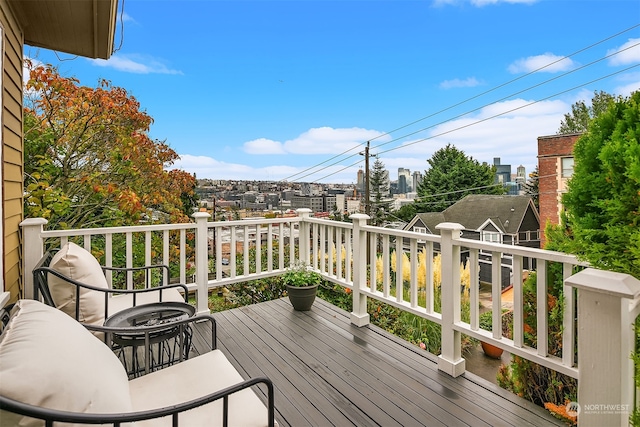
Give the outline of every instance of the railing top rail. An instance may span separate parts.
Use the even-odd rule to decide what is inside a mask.
[[[211,221],[207,223],[208,227],[219,227],[248,226],[263,225],[267,223],[274,224],[300,222],[301,218],[299,217],[289,217],[285,218],[271,218],[249,219],[242,220],[224,221]]]
[[[401,237],[405,238],[423,240],[433,242],[441,242],[441,236],[432,234],[428,234],[405,230],[393,229],[380,227],[367,225],[360,228],[365,231],[379,234],[383,234],[392,235],[396,237]]]
[[[337,221],[329,219],[309,217],[304,220],[305,221],[311,223],[330,225],[337,228],[353,229],[353,224],[349,222]]]
[[[97,235],[106,234],[133,233],[151,231],[177,230],[186,229],[195,229],[198,224],[189,222],[191,223],[167,224],[161,224],[134,226],[112,227],[89,228],[77,229],[53,230],[45,230],[41,233],[43,238],[60,237],[76,236]]]
[[[454,240],[454,244],[460,246],[474,249],[478,249],[505,253],[546,260],[555,262],[564,263],[588,267],[588,263],[580,260],[574,255],[553,251],[542,249],[521,246],[481,241],[470,239],[462,238],[458,240]]]

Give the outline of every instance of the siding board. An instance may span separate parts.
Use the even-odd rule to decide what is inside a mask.
[[[5,291],[11,292],[11,300],[15,301],[18,297],[18,291],[21,285],[22,276],[20,259],[19,232],[19,224],[23,218],[22,207],[23,144],[22,139],[22,67],[23,33],[14,16],[7,0],[0,0],[0,24],[3,30],[4,44],[2,67],[3,85],[2,126],[2,160],[3,164],[2,183],[2,188],[4,247],[4,281]]]

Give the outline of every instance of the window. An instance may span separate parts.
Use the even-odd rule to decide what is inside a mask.
[[[415,232],[421,233],[423,234],[427,234],[427,229],[424,227],[414,227],[413,230]]]
[[[574,158],[572,157],[566,157],[561,159],[561,169],[562,167],[561,176],[563,178],[569,178],[571,177],[573,173],[574,163]]]
[[[482,232],[482,241],[489,242],[497,243],[501,243],[501,239],[500,234],[499,232],[483,231]]]

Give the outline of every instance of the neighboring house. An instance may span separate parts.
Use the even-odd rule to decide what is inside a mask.
[[[441,234],[435,227],[442,222],[460,223],[464,228],[461,237],[476,240],[539,248],[539,217],[532,200],[529,196],[500,195],[468,195],[442,212],[423,213],[417,214],[404,229],[427,234]],[[491,281],[490,260],[490,254],[480,253],[480,279],[487,282]],[[502,283],[504,288],[510,283],[511,259],[510,255],[504,255],[502,261],[503,268],[502,277]],[[463,262],[468,256],[468,251],[462,251]],[[525,268],[530,268],[527,261],[525,259]]]
[[[581,134],[566,134],[538,137],[538,168],[539,180],[538,184],[541,237],[541,247],[544,247],[544,229],[547,223],[558,224],[560,220],[560,214],[563,209],[561,201],[562,194],[566,192],[567,188],[566,183],[573,173],[574,160],[573,151],[574,146]]]
[[[23,113],[23,52],[25,44],[54,50],[86,57],[108,59],[112,53],[116,22],[117,0],[0,0],[0,43],[2,66],[2,91],[0,95],[2,103],[2,141],[0,145],[0,174],[2,178],[2,201],[0,205],[0,250],[2,254],[0,258],[0,307],[9,300],[17,300],[23,281],[23,275],[20,244],[20,224],[23,219],[23,131],[22,127]]]

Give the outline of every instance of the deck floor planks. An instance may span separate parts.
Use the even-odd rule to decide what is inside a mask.
[[[366,380],[352,374],[349,369],[336,369],[339,365],[331,355],[324,353],[315,346],[319,343],[329,349],[337,346],[319,339],[316,344],[304,338],[304,333],[299,333],[296,329],[291,332],[295,335],[288,339],[289,345],[296,347],[296,356],[308,364],[312,364],[315,372],[321,376],[321,380],[327,383],[334,392],[341,395],[353,404],[353,408],[358,408],[364,414],[368,414],[375,419],[380,421],[386,425],[416,423],[415,418],[388,413],[381,408],[381,396],[378,390],[371,389]],[[353,365],[353,361],[348,361],[347,365]],[[437,423],[436,419],[432,419],[431,423]],[[367,394],[361,391],[367,389]]]
[[[244,377],[267,376],[274,382],[276,393],[276,418],[281,426],[323,425],[506,425],[531,426],[564,425],[536,406],[468,372],[458,378],[453,378],[437,370],[437,358],[374,326],[358,328],[349,323],[349,314],[319,299],[311,311],[304,313],[294,312],[286,298],[214,314],[218,322],[218,345]],[[200,332],[199,328],[193,342],[199,348],[205,339],[196,337]],[[261,398],[266,399],[263,389]]]
[[[281,310],[273,310],[275,314],[274,320],[278,322],[285,320],[287,311],[294,315],[296,328],[301,328],[303,332],[299,338],[304,345],[300,344],[302,353],[314,348],[313,353],[318,355],[319,362],[326,364],[333,374],[328,379],[334,387],[351,399],[366,413],[370,413],[377,406],[390,414],[401,425],[420,423],[431,425],[465,425],[478,424],[477,418],[462,420],[432,401],[435,397],[442,405],[448,403],[441,400],[439,395],[432,393],[428,396],[424,393],[419,394],[397,378],[397,371],[390,369],[389,362],[367,349],[353,342],[337,338],[334,329],[324,327],[306,314],[295,313],[290,306],[286,306]],[[371,388],[371,383],[379,385]],[[265,306],[256,309],[266,310]],[[360,398],[366,393],[366,399]],[[350,379],[345,381],[342,377]]]
[[[477,402],[477,406],[494,414],[498,418],[491,423],[506,423],[510,425],[534,426],[545,425],[564,425],[549,415],[546,410],[507,391],[467,371],[463,376],[467,381],[463,384],[457,379],[437,370],[437,357],[431,354],[418,349],[417,347],[374,326],[367,328],[358,328],[352,325],[351,332],[359,338],[371,343],[376,342],[380,343],[376,348],[383,350],[391,348],[386,343],[390,340],[411,351],[406,354],[409,359],[403,361],[410,368],[410,372],[421,372],[447,389],[460,394],[466,400],[470,402]],[[314,305],[315,311],[323,311],[322,319],[336,319],[336,312],[341,313],[343,317],[347,317],[347,313],[329,304]],[[433,369],[425,369],[425,357],[434,362]],[[505,411],[505,399],[513,405]],[[340,319],[335,321],[341,323]],[[430,386],[428,382],[425,386]]]
[[[257,343],[257,337],[250,343],[245,337],[248,332],[246,326],[229,313],[224,312],[224,314],[217,313],[219,331],[219,348],[225,353],[232,364],[241,372],[245,372],[247,377],[262,376],[267,376],[274,382],[275,390],[276,418],[281,425],[311,425],[307,419],[315,419],[320,426],[324,421],[329,422],[320,410],[308,401],[308,397],[289,382],[287,375],[292,371],[296,371],[296,367],[284,365],[278,352],[284,350],[277,345],[268,346]],[[298,367],[297,372],[301,372],[303,367]]]

